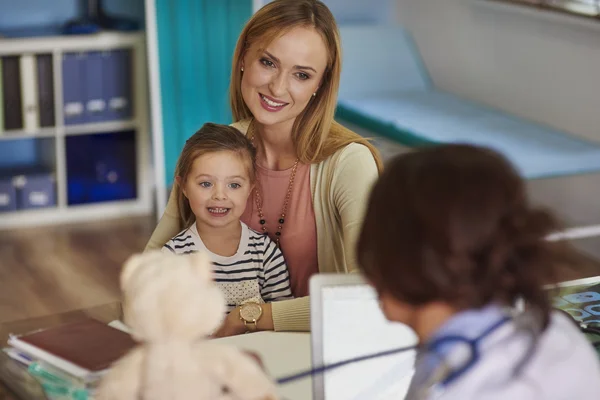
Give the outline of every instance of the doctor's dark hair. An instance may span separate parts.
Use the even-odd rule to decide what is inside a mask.
[[[229,151],[238,155],[246,167],[251,184],[254,184],[256,179],[256,149],[248,138],[237,129],[231,126],[211,123],[206,123],[195,133],[187,140],[178,160],[175,171],[175,177],[180,179],[180,183],[174,185],[173,190],[175,189],[179,212],[179,230],[189,228],[195,222],[195,217],[193,213],[188,200],[183,191],[182,185],[186,182],[191,171],[195,160],[202,155],[223,151]]]
[[[492,302],[512,304],[520,297],[530,306],[539,311],[546,327],[550,310],[549,296],[543,291],[543,284],[551,282],[554,276],[556,251],[560,243],[546,240],[546,236],[558,229],[558,223],[550,212],[531,206],[527,197],[525,184],[511,164],[502,156],[492,150],[469,145],[445,145],[425,148],[399,156],[389,163],[372,191],[357,248],[360,267],[379,293],[385,292],[400,301],[419,306],[432,301],[443,301],[459,309],[477,308]]]

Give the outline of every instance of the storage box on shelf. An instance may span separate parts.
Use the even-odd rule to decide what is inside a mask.
[[[0,212],[16,211],[17,207],[16,188],[13,183],[11,178],[5,177],[0,179]]]
[[[55,137],[24,138],[19,137],[14,139],[0,141],[0,213],[0,222],[5,213],[12,211],[17,211],[56,207],[57,203],[56,194],[56,166]]]
[[[0,172],[0,213],[4,213],[13,211],[52,208],[56,208],[56,175],[51,169],[45,168],[27,168],[21,167],[14,170],[4,171]]]
[[[43,169],[32,170],[30,165],[0,163],[0,229],[54,223],[65,223],[122,216],[149,215],[152,209],[151,194],[152,178],[150,163],[145,44],[143,33],[102,32],[92,35],[0,39],[0,155],[11,152],[19,142],[35,142],[42,150],[32,155],[29,164],[47,166]]]
[[[17,190],[17,205],[18,209],[26,210],[52,207],[56,205],[55,194],[55,175],[50,172],[37,173],[18,175],[13,180],[13,184]]]

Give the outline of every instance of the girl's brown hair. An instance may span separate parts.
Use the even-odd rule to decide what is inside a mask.
[[[320,0],[274,0],[263,7],[252,16],[240,35],[234,52],[230,88],[230,104],[234,121],[252,119],[252,114],[242,98],[241,83],[242,76],[241,67],[243,58],[252,46],[256,45],[259,51],[266,48],[273,40],[298,27],[313,27],[321,36],[328,51],[327,67],[316,95],[309,103],[306,108],[295,120],[292,133],[297,155],[301,162],[309,164],[320,162],[350,143],[359,143],[369,147],[380,171],[382,170],[381,158],[375,147],[366,139],[337,123],[334,119],[341,69],[341,47],[339,33],[335,20],[331,12]],[[254,129],[251,122],[249,130]]]
[[[546,236],[558,229],[558,223],[550,213],[531,206],[528,200],[524,183],[517,172],[505,158],[492,150],[468,145],[448,145],[423,149],[399,156],[390,163],[373,189],[357,248],[360,267],[378,291],[387,293],[397,299],[412,305],[421,305],[434,301],[446,302],[459,309],[478,308],[492,302],[498,302],[508,305],[520,298],[539,311],[545,326],[549,317],[550,308],[548,296],[543,289],[543,284],[551,280],[554,274],[554,256],[557,244],[546,240]]]
[[[173,187],[177,191],[176,196],[179,209],[179,221],[181,230],[190,226],[195,222],[195,217],[190,206],[189,202],[182,189],[196,159],[201,156],[207,154],[222,151],[230,151],[236,153],[246,164],[250,182],[254,185],[256,178],[256,150],[248,138],[235,128],[231,126],[211,123],[206,123],[193,135],[187,140],[178,160],[175,172],[176,177],[179,177],[180,182]]]

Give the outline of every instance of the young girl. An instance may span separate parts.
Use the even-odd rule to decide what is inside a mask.
[[[204,251],[209,254],[214,264],[215,280],[225,295],[229,311],[239,306],[240,327],[253,330],[262,315],[262,303],[292,298],[287,268],[281,252],[274,242],[267,236],[252,230],[239,220],[246,206],[249,195],[255,183],[255,149],[250,141],[234,127],[207,123],[186,142],[176,168],[176,184],[174,188],[179,206],[181,225],[187,227],[163,246],[163,250],[179,254]]]
[[[388,166],[373,190],[358,245],[358,256],[362,271],[378,293],[382,310],[389,320],[402,322],[413,328],[420,340],[415,372],[407,399],[586,399],[597,398],[600,391],[600,364],[592,347],[575,325],[564,314],[551,310],[548,294],[544,292],[543,285],[553,278],[553,253],[560,243],[546,241],[546,236],[559,229],[552,215],[529,204],[524,183],[510,164],[494,151],[467,145],[449,145],[424,149],[400,156]],[[511,306],[522,299],[526,305],[525,311],[517,314]]]

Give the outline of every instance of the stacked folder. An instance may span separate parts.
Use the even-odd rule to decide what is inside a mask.
[[[34,132],[43,127],[51,127],[55,125],[53,65],[52,54],[25,54],[17,56],[3,56],[0,63],[1,76],[0,85],[0,131],[16,130],[30,132]]]
[[[65,53],[61,61],[63,112],[65,125],[79,124],[130,119],[133,111],[132,98],[133,93],[132,76],[132,49],[118,49],[118,50]],[[0,57],[0,133],[8,134],[12,131],[36,133],[40,128],[56,126],[55,101],[54,62],[52,54],[23,54]]]
[[[13,170],[0,171],[0,213],[21,210],[46,208],[56,206],[56,179],[54,173],[45,168],[20,168]]]
[[[49,398],[53,398],[85,400],[89,398],[98,382],[113,362],[117,360],[134,347],[135,343],[129,334],[93,319],[86,319],[81,321],[64,325],[19,336],[11,336],[8,341],[9,348],[5,349],[6,353],[18,363],[28,370],[30,374],[39,381]]]

